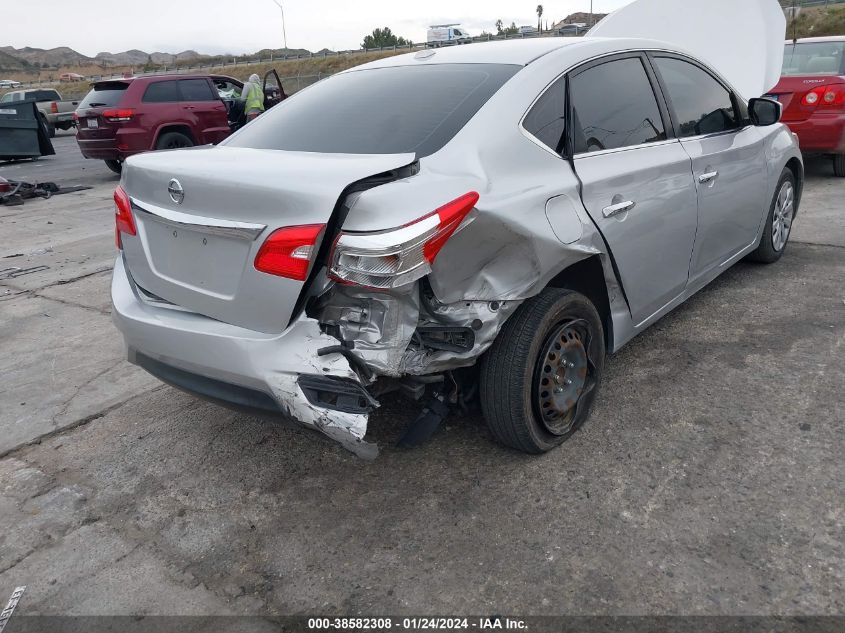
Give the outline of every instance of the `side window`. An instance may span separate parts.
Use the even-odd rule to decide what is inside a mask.
[[[668,96],[676,116],[681,138],[722,132],[739,127],[739,121],[730,92],[711,75],[697,66],[675,58],[657,57],[654,61],[668,92]]]
[[[179,87],[181,92],[182,100],[191,102],[204,101],[216,101],[220,98],[215,95],[210,86],[208,81],[204,79],[188,79],[179,81]]]
[[[600,64],[576,75],[570,81],[570,91],[573,104],[573,135],[575,152],[580,153],[619,148],[663,140],[667,138],[657,101],[649,78],[640,58],[630,58]]]
[[[565,78],[561,78],[552,85],[540,96],[523,121],[524,129],[549,148],[560,154],[563,150],[563,134],[565,130],[565,118],[566,106],[565,97],[566,83]]]
[[[153,103],[176,102],[180,101],[176,81],[170,80],[151,83],[147,88],[142,99],[143,102]]]

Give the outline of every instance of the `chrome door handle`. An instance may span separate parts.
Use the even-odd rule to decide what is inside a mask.
[[[606,219],[622,213],[629,211],[635,207],[636,203],[632,201],[625,201],[615,204],[613,204],[603,209],[603,214]]]
[[[702,174],[698,177],[699,183],[706,184],[715,181],[719,175],[719,171],[713,171]]]

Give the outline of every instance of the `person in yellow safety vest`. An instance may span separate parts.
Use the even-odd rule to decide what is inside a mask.
[[[260,83],[260,77],[256,74],[252,74],[249,78],[248,82],[244,85],[241,95],[241,100],[245,102],[244,112],[248,123],[260,115],[265,110],[264,103],[264,93],[263,88]]]

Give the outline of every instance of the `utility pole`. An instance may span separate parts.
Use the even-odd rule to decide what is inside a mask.
[[[284,47],[286,51],[287,49],[286,30],[285,26],[285,22],[284,11],[282,3],[278,0],[272,0],[279,8],[281,12],[282,20],[283,33],[284,43]]]
[[[589,25],[591,29],[593,25],[594,27],[593,0],[590,0],[590,14]]]

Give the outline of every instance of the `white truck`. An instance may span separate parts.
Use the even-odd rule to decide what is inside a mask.
[[[443,25],[433,25],[428,28],[427,35],[427,47],[437,47],[472,43],[472,38],[465,30],[461,29],[459,24],[447,24]]]

